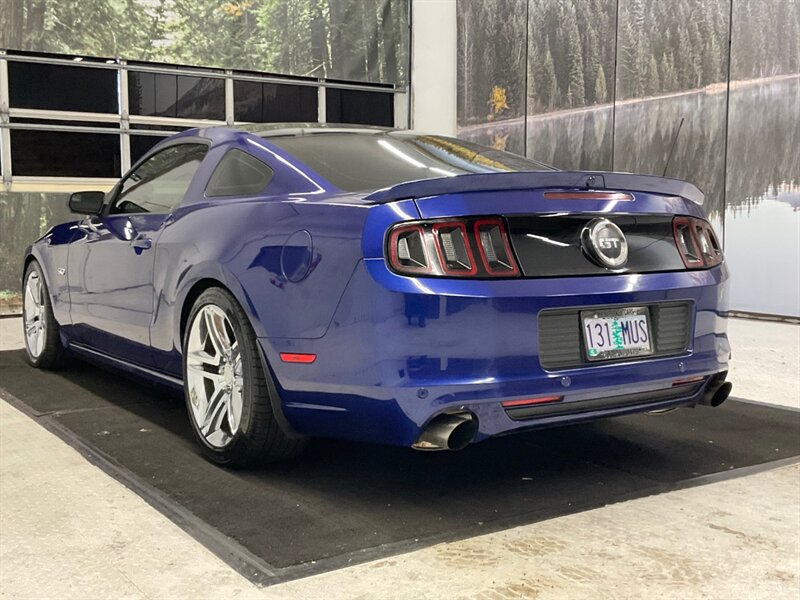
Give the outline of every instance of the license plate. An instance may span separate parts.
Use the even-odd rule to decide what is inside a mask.
[[[581,312],[582,327],[587,359],[593,361],[639,356],[652,354],[651,335],[648,319],[648,309],[643,307],[624,308]]]

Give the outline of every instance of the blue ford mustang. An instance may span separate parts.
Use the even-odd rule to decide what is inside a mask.
[[[23,281],[25,339],[30,363],[39,368],[56,368],[67,353],[82,356],[183,389],[194,434],[208,457],[223,465],[242,466],[296,455],[311,435],[411,446],[424,450],[457,449],[490,436],[601,417],[725,401],[732,385],[725,381],[730,350],[725,329],[728,273],[718,241],[702,210],[702,193],[691,184],[671,179],[621,173],[560,171],[515,155],[451,138],[374,128],[288,125],[190,130],[158,144],[109,192],[73,193],[69,207],[84,218],[54,227],[25,253]]]

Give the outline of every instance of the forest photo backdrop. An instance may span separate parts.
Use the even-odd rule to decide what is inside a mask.
[[[726,253],[733,271],[731,305],[735,309],[800,317],[800,143],[800,0],[458,0],[458,135],[536,158],[560,168],[605,169],[661,174],[691,180],[706,192],[706,209],[725,242]]]
[[[181,64],[379,83],[404,84],[407,76],[409,0],[202,0],[0,0],[0,48]]]

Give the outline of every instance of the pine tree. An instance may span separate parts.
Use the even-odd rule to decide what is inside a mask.
[[[721,54],[719,46],[713,34],[709,38],[705,46],[702,63],[702,83],[706,85],[719,81],[723,78],[720,68],[721,62]]]
[[[620,38],[620,59],[618,64],[620,85],[619,97],[623,99],[640,97],[644,95],[644,65],[641,60],[642,54],[640,47],[640,36],[635,33],[629,21],[625,21],[623,25],[623,32]]]
[[[658,94],[661,90],[661,86],[656,58],[651,53],[648,63],[645,80],[647,93],[650,96]]]
[[[596,104],[602,104],[606,102],[607,98],[607,88],[605,74],[602,65],[598,68],[594,89],[594,99]]]
[[[671,53],[666,53],[662,55],[659,69],[660,75],[661,91],[666,92],[672,92],[678,89],[677,75]]]
[[[559,104],[559,95],[558,84],[555,72],[553,58],[549,48],[549,37],[546,44],[547,48],[540,68],[537,72],[538,93],[542,107],[547,110],[551,110]]]
[[[566,11],[568,18],[566,23],[567,45],[567,57],[569,68],[569,74],[567,90],[567,99],[570,106],[575,107],[583,106],[585,103],[585,90],[583,76],[583,72],[584,68],[579,33],[574,9]]]

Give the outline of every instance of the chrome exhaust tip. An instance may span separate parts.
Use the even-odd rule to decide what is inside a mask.
[[[477,419],[469,412],[437,415],[424,429],[417,440],[411,447],[417,450],[426,451],[434,451],[449,450],[454,451],[463,449],[473,441],[478,429]]]
[[[716,384],[709,385],[699,402],[699,404],[713,407],[717,407],[724,403],[730,395],[732,390],[732,382],[721,381]]]
[[[725,382],[718,388],[711,398],[708,404],[713,407],[717,407],[724,403],[730,395],[732,388],[732,382]]]

